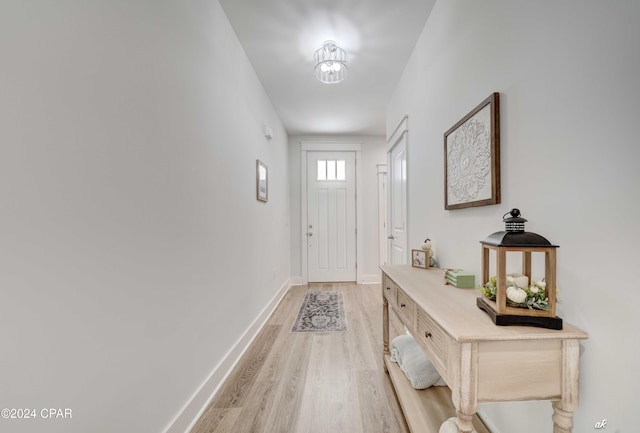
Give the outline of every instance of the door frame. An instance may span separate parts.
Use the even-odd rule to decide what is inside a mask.
[[[408,131],[409,133],[408,122],[408,115],[404,115],[392,133],[388,136],[386,149],[387,159],[387,165],[389,173],[391,173],[391,154],[395,146],[403,142],[405,147],[405,158],[406,162],[405,173],[406,177],[405,208],[404,210],[406,222],[405,235],[405,264],[410,264],[409,255],[410,250],[408,242],[410,238],[409,234],[410,220],[410,216],[408,211],[409,207],[409,186],[410,180]],[[391,234],[389,230],[392,224],[391,211],[392,213],[391,194],[391,188],[390,185],[387,189],[387,253],[388,251],[387,259],[389,263],[392,249],[391,246],[392,240],[388,238]],[[389,177],[389,184],[392,182]]]
[[[318,151],[319,152],[355,152],[356,184],[356,282],[360,284],[364,283],[362,274],[363,270],[363,266],[360,251],[363,251],[363,237],[358,235],[358,228],[363,227],[362,220],[362,216],[361,201],[358,197],[362,197],[361,172],[361,163],[362,159],[361,154],[362,142],[316,142],[300,141],[300,160],[301,210],[301,272],[304,285],[308,283],[308,247],[306,234],[308,225],[308,209],[307,162],[308,152]]]
[[[384,265],[388,264],[388,255],[387,222],[388,218],[387,211],[388,200],[387,193],[388,186],[387,169],[387,164],[379,164],[375,167],[377,168],[378,188],[378,248],[379,246],[378,259],[379,265]]]

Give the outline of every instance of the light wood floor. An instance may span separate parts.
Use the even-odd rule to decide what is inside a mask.
[[[333,433],[338,432],[361,433],[410,433],[389,379],[382,366],[382,300],[379,285],[357,285],[353,283],[315,284],[292,287],[198,421],[190,433]],[[327,333],[290,333],[306,290],[337,290],[343,293],[348,324],[347,332]],[[404,332],[397,318],[390,313],[390,338]],[[452,408],[449,398],[439,397],[448,403]]]

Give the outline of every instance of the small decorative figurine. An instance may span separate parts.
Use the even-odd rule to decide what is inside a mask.
[[[426,267],[431,267],[435,266],[435,262],[433,248],[432,250],[431,240],[427,237],[421,246],[421,249],[427,252],[426,255],[426,259],[428,266]]]

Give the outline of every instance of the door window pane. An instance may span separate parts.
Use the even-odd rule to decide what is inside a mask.
[[[334,160],[328,160],[327,163],[327,180],[336,180],[336,161]]]
[[[317,163],[317,180],[326,180],[326,161],[324,160],[318,160]]]
[[[340,181],[342,181],[346,180],[346,167],[345,160],[338,160],[337,163],[336,168],[337,172],[336,179]]]
[[[346,164],[345,160],[317,160],[317,176],[316,180],[321,181],[346,181]]]

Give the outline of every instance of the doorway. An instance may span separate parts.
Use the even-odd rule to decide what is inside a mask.
[[[388,225],[389,229],[388,240],[388,263],[393,264],[407,264],[409,255],[407,243],[408,237],[407,192],[407,138],[408,132],[407,125],[409,117],[405,116],[388,139],[387,155],[389,172],[388,177],[389,184],[388,191],[389,200],[388,211]]]
[[[361,143],[321,142],[301,142],[300,164],[301,172],[301,263],[302,283],[313,282],[331,282],[350,281],[363,282],[360,265],[362,246],[362,238],[357,235],[357,227],[362,225],[361,203],[357,198],[362,188],[358,173],[361,161]]]
[[[356,281],[356,193],[355,152],[317,152],[307,152],[307,255],[307,273],[309,282],[323,282]]]

